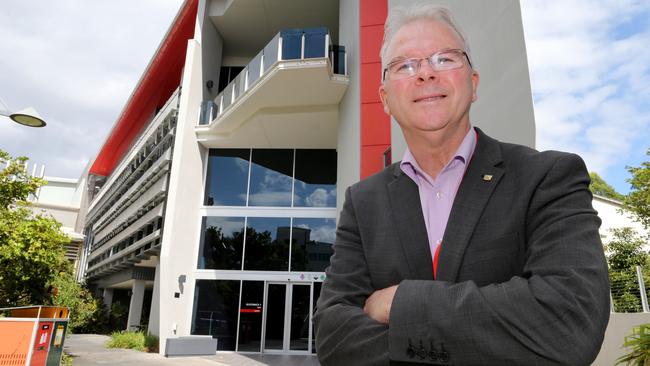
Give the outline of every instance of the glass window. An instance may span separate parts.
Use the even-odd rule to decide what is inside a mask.
[[[336,225],[334,219],[314,218],[294,218],[292,229],[292,248],[291,271],[324,271],[329,265],[330,258],[333,253],[332,245],[335,239]]]
[[[293,150],[281,149],[254,149],[252,153],[252,161],[250,187],[249,206],[274,206],[287,207],[291,205],[292,176],[293,166]]]
[[[264,349],[282,350],[284,345],[285,315],[286,294],[287,284],[268,284],[266,324],[265,333],[265,342]]]
[[[264,291],[264,281],[243,281],[242,286],[242,290],[240,310],[240,319],[239,332],[238,351],[242,351],[259,352],[261,344],[262,316],[262,311]]]
[[[312,316],[316,313],[317,307],[317,303],[320,296],[321,291],[322,287],[322,283],[320,282],[314,282],[313,284],[313,288],[312,311]],[[312,321],[312,338],[311,342],[312,346],[312,353],[316,354],[315,332],[314,327]]]
[[[241,270],[242,266],[242,253],[243,243],[244,221],[244,217],[203,217],[201,245],[198,268],[205,269]]]
[[[214,338],[218,338],[217,350],[235,350],[238,312],[239,308],[239,293],[240,281],[224,280],[197,280],[196,284],[193,317],[192,330],[191,334],[198,335],[210,335]]]
[[[250,149],[211,149],[210,151],[208,164],[204,205],[209,206],[217,205],[230,206],[245,206],[246,202],[247,183],[249,164]]]
[[[294,206],[299,207],[336,207],[336,199],[337,155],[335,150],[300,150],[296,150],[295,173]]]
[[[259,270],[288,271],[289,248],[290,218],[250,218],[249,216],[246,231],[244,270]]]
[[[290,339],[289,350],[296,350],[307,351],[309,344],[310,309],[311,288],[310,284],[292,284],[292,291],[291,314]]]

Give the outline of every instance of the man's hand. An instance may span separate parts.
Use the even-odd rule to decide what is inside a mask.
[[[373,319],[384,324],[388,324],[391,307],[394,296],[399,285],[395,285],[390,287],[375,291],[367,299],[364,308],[364,312],[369,315]]]

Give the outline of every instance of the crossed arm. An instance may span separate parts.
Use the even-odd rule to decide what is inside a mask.
[[[455,283],[442,281],[402,279],[398,286],[375,288],[371,276],[371,264],[367,263],[357,217],[358,213],[352,191],[348,190],[339,222],[335,251],[322,292],[315,317],[318,355],[323,365],[387,365],[393,362],[469,365],[561,365],[587,365],[594,359],[600,347],[609,315],[609,290],[606,267],[597,229],[600,222],[590,205],[591,197],[587,189],[588,179],[581,159],[571,155],[563,155],[553,165],[530,198],[530,207],[526,215],[527,252],[523,271],[506,282],[478,286],[471,280]],[[450,355],[447,361],[435,361],[410,355],[408,349],[432,348],[444,349]]]

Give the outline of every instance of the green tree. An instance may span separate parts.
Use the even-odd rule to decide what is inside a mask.
[[[52,299],[52,304],[58,306],[64,306],[70,308],[70,313],[69,330],[76,333],[103,333],[106,329],[107,321],[104,313],[102,301],[93,297],[90,291],[83,285],[77,282],[71,272],[60,272],[54,279],[51,284],[54,289],[54,293]]]
[[[641,305],[640,294],[636,270],[636,266],[644,266],[648,269],[648,264],[650,257],[643,249],[645,242],[644,238],[640,237],[633,229],[628,227],[620,229],[611,229],[613,238],[605,245],[605,249],[608,263],[612,297],[615,311],[620,312],[637,312],[642,310]],[[644,275],[644,282],[650,286],[650,277],[645,270]]]
[[[34,213],[29,207],[28,197],[35,192],[45,181],[31,176],[26,171],[26,157],[13,158],[7,153],[0,149],[0,160],[3,167],[0,171],[0,306],[4,307],[34,304],[49,304],[51,300],[51,283],[60,272],[70,271],[70,265],[64,255],[64,246],[70,240],[61,230],[61,224],[52,218]]]
[[[589,188],[593,194],[601,196],[619,201],[624,201],[625,196],[618,192],[611,186],[601,177],[595,172],[591,172],[589,173],[591,180]]]
[[[626,167],[631,176],[627,181],[631,184],[631,191],[625,198],[623,202],[626,209],[634,213],[645,228],[650,230],[650,162],[647,161],[642,163],[640,167]],[[649,148],[646,153],[650,157],[650,149]]]

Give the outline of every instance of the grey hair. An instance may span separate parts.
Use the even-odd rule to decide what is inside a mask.
[[[449,9],[435,4],[427,3],[418,3],[408,6],[399,6],[391,8],[384,27],[384,36],[380,52],[380,56],[383,70],[390,60],[386,60],[386,52],[395,34],[404,26],[416,20],[427,19],[435,21],[446,25],[456,32],[463,44],[464,51],[470,56],[470,50],[468,41],[459,25],[455,21],[451,12]]]

